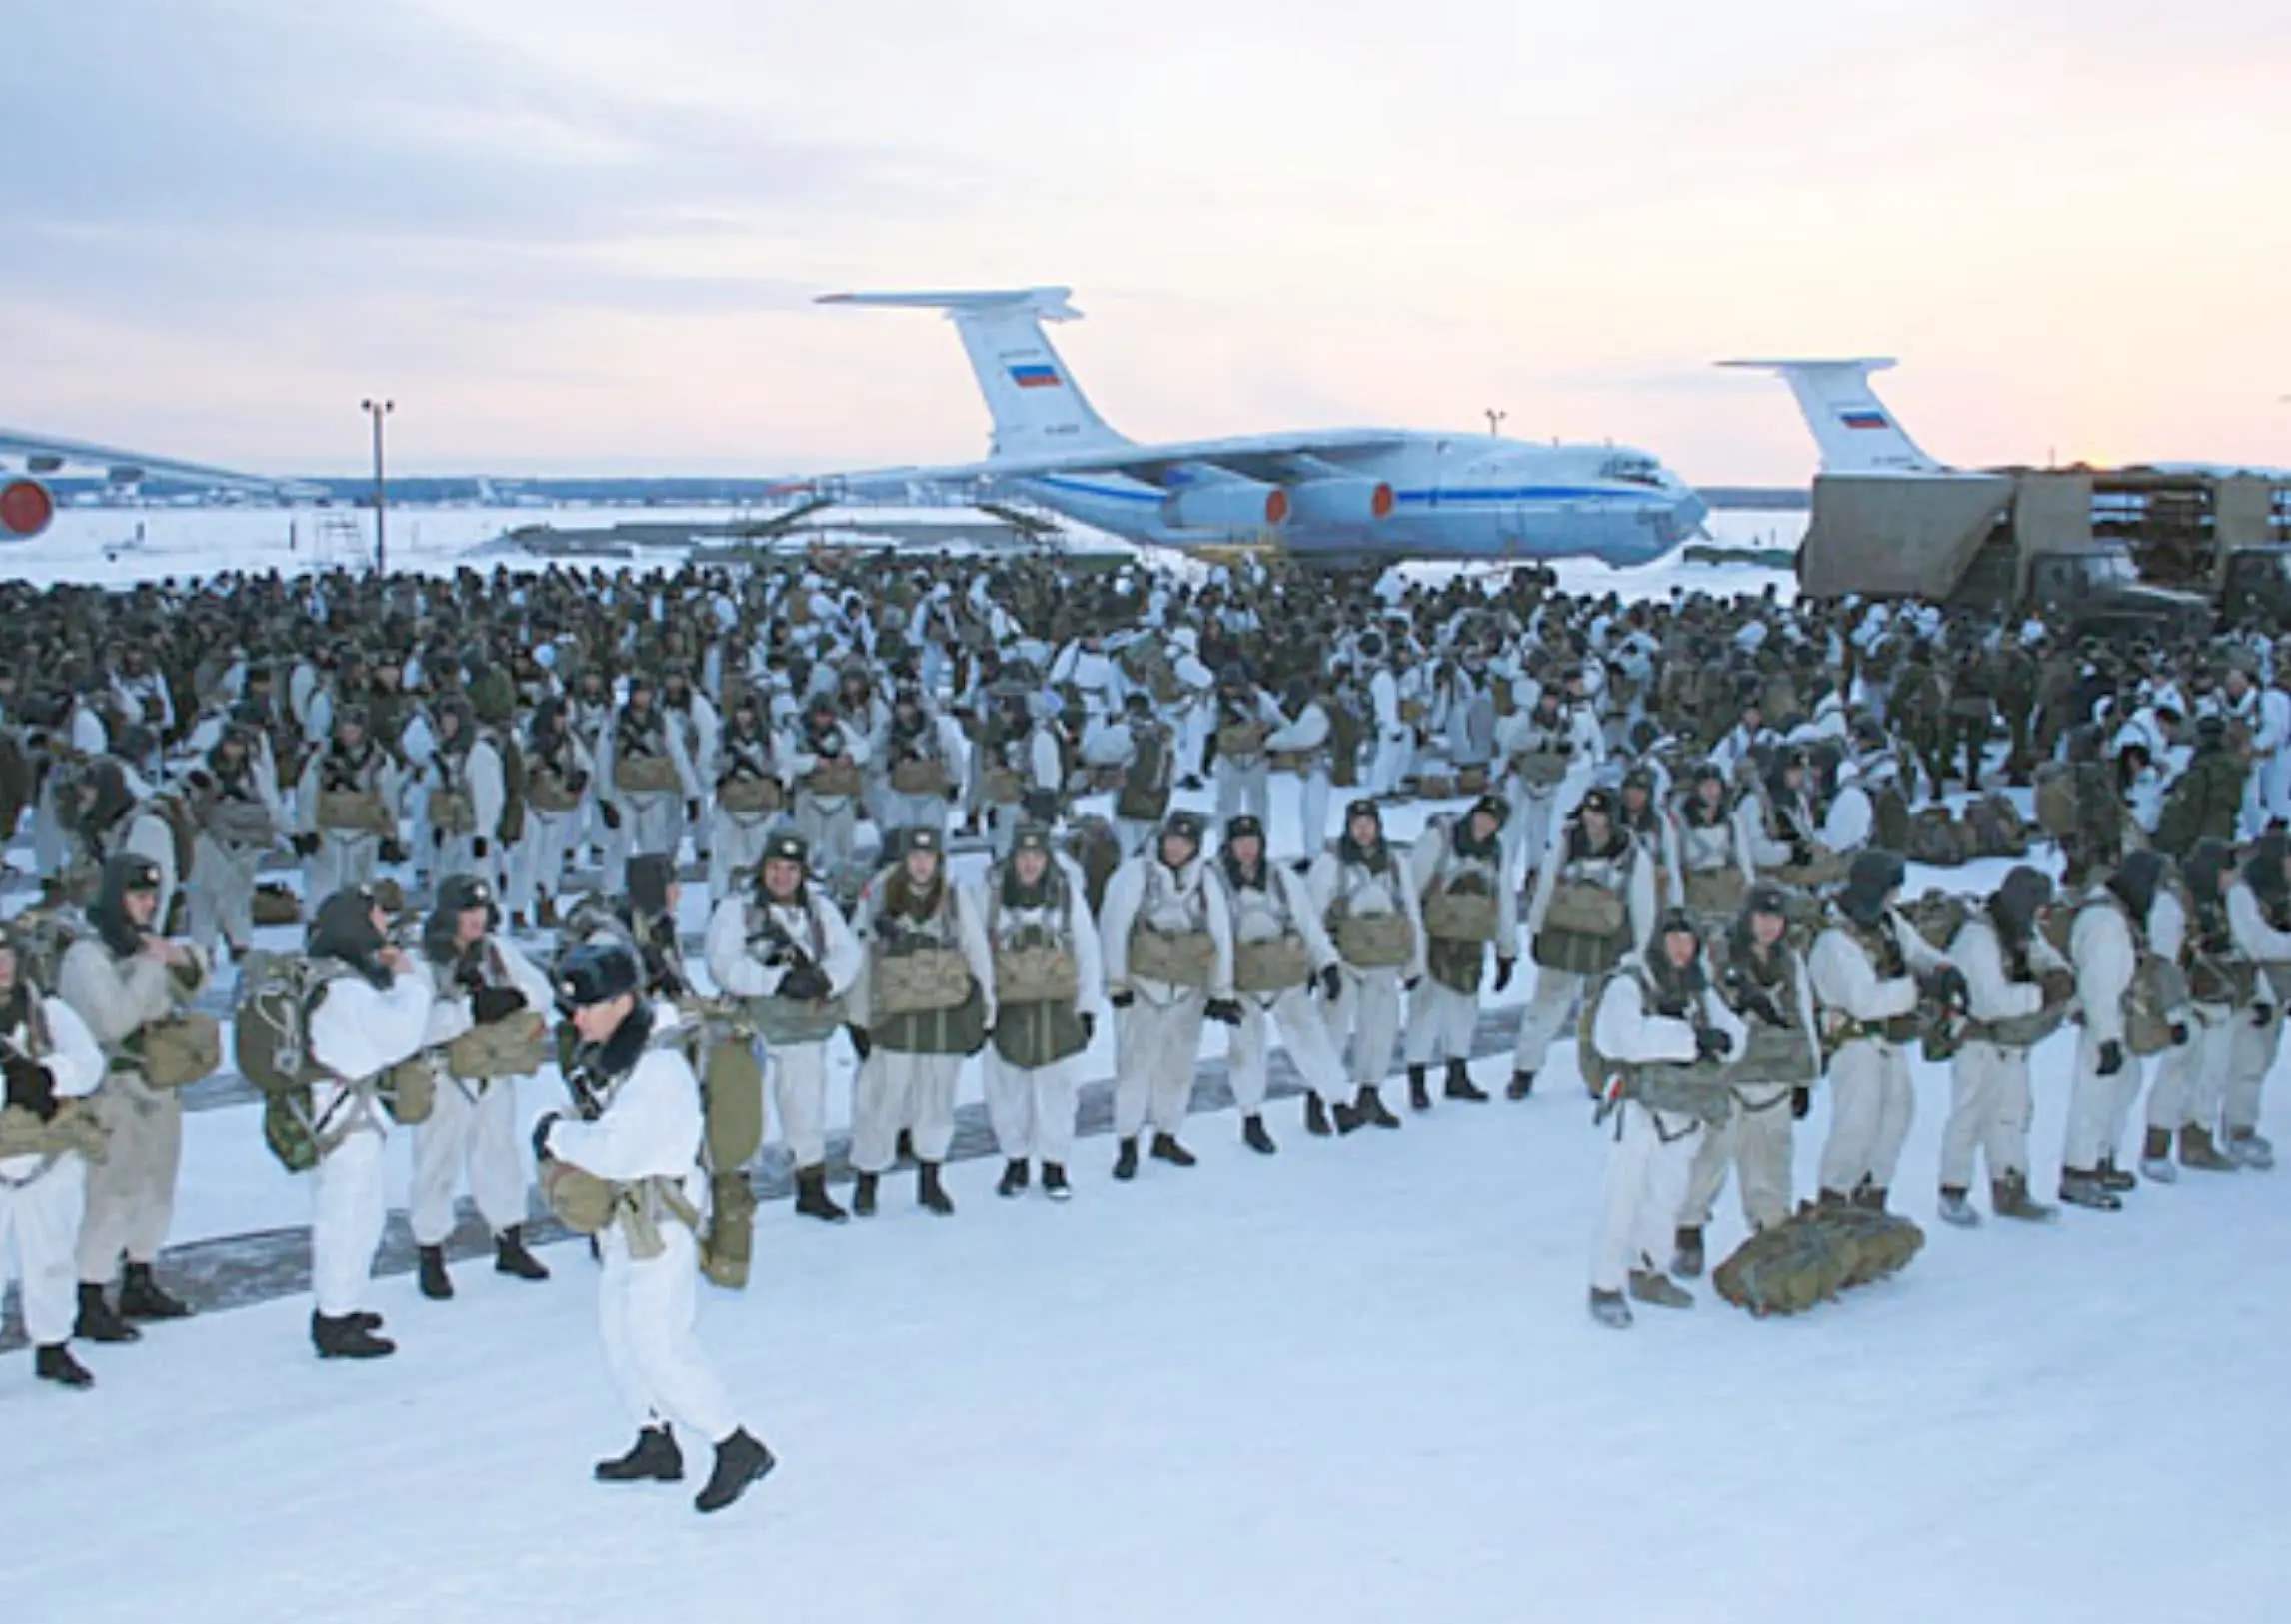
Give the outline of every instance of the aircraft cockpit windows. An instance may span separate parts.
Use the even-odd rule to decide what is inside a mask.
[[[1618,456],[1607,459],[1601,468],[1600,477],[1604,479],[1637,484],[1658,488],[1662,485],[1659,465],[1654,459],[1642,456]]]

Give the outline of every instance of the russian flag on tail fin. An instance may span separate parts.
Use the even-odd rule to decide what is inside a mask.
[[[1057,387],[1060,381],[1056,368],[1045,364],[1034,363],[1014,365],[1008,369],[1013,382],[1022,388]]]

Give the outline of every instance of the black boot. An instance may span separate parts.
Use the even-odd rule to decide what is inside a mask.
[[[1426,1067],[1422,1065],[1408,1065],[1407,1072],[1410,1108],[1418,1112],[1428,1111],[1432,1104],[1428,1089]]]
[[[93,1386],[94,1377],[78,1363],[64,1342],[39,1346],[35,1353],[35,1374],[40,1379],[56,1382],[67,1387],[84,1389]]]
[[[1443,1093],[1446,1098],[1470,1102],[1487,1102],[1489,1095],[1475,1084],[1469,1075],[1466,1060],[1451,1057],[1448,1061]]]
[[[997,1185],[997,1196],[1012,1198],[1020,1196],[1028,1189],[1030,1182],[1030,1170],[1028,1162],[1024,1158],[1008,1160],[1003,1174]]]
[[[532,1255],[523,1242],[520,1225],[511,1225],[496,1237],[495,1271],[527,1281],[543,1281],[550,1277],[548,1268]]]
[[[1071,1199],[1072,1191],[1062,1164],[1046,1162],[1043,1167],[1042,1185],[1046,1197],[1061,1202]]]
[[[371,1359],[389,1356],[395,1352],[395,1345],[391,1340],[377,1336],[356,1315],[333,1318],[314,1312],[311,1323],[312,1341],[321,1358]]]
[[[1322,1137],[1329,1136],[1332,1132],[1323,1098],[1316,1092],[1308,1092],[1304,1112],[1305,1127],[1309,1135]]]
[[[1531,1093],[1535,1075],[1530,1071],[1519,1070],[1515,1069],[1505,1091],[1507,1099],[1515,1102],[1527,1099]]]
[[[1884,1212],[1888,1189],[1865,1181],[1854,1190],[1850,1204],[1861,1209],[1878,1212]]]
[[[826,1186],[826,1169],[823,1163],[797,1170],[795,1209],[797,1213],[832,1223],[848,1222],[849,1214],[829,1196]]]
[[[2139,1181],[2137,1177],[2127,1170],[2117,1168],[2113,1155],[2102,1159],[2099,1165],[2097,1176],[2102,1187],[2108,1191],[2121,1193],[2135,1189]]]
[[[1698,1227],[1677,1227],[1674,1238],[1674,1253],[1670,1272],[1686,1278],[1698,1277],[1702,1272],[1706,1261],[1702,1228]]]
[[[594,1479],[601,1482],[678,1481],[683,1477],[682,1455],[670,1427],[664,1423],[643,1428],[631,1449],[623,1456],[598,1462],[593,1470]]]
[[[1338,1135],[1348,1135],[1364,1125],[1364,1119],[1353,1104],[1340,1101],[1334,1105],[1332,1112],[1335,1127]]]
[[[874,1173],[861,1172],[856,1175],[852,1211],[858,1217],[871,1217],[876,1214],[878,1175]]]
[[[940,1184],[940,1163],[925,1160],[918,1163],[917,1203],[940,1216],[953,1216],[956,1208]]]
[[[161,1320],[188,1317],[192,1311],[188,1305],[160,1288],[153,1277],[152,1264],[129,1261],[126,1265],[119,1304],[119,1315],[125,1319]]]
[[[454,1296],[454,1289],[446,1269],[442,1246],[425,1246],[418,1248],[418,1285],[422,1295],[433,1300],[448,1300]]]
[[[1260,1115],[1252,1113],[1244,1118],[1242,1134],[1243,1142],[1260,1155],[1276,1154],[1276,1147],[1264,1126]]]
[[[83,1282],[78,1286],[78,1312],[74,1332],[77,1337],[99,1343],[121,1343],[139,1341],[141,1332],[112,1310],[102,1285]]]
[[[1355,1102],[1355,1113],[1360,1122],[1390,1129],[1398,1129],[1401,1125],[1400,1120],[1384,1106],[1377,1088],[1371,1086],[1362,1088]]]
[[[1164,1160],[1179,1168],[1189,1168],[1196,1164],[1196,1158],[1178,1142],[1173,1135],[1156,1132],[1149,1151],[1154,1159]]]
[[[769,1449],[742,1428],[716,1447],[715,1464],[708,1482],[695,1498],[695,1509],[710,1514],[729,1506],[740,1498],[747,1488],[767,1475],[776,1463]]]
[[[1134,1179],[1138,1170],[1139,1157],[1136,1137],[1122,1139],[1112,1174],[1117,1180],[1126,1181]]]

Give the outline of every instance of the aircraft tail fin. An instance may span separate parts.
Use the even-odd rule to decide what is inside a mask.
[[[1718,365],[1774,372],[1789,385],[1820,452],[1820,471],[1826,474],[1940,472],[1945,469],[1911,440],[1869,385],[1869,374],[1895,365],[1887,356],[1831,359],[1763,359],[1722,361]]]
[[[991,450],[997,456],[1017,456],[1128,443],[1098,416],[1046,335],[1043,322],[1080,319],[1066,287],[1036,287],[1004,290],[846,293],[822,296],[818,303],[943,310],[957,328],[993,420]]]

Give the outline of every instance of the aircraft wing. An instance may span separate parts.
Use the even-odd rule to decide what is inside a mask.
[[[0,458],[24,458],[35,473],[55,472],[59,467],[84,466],[106,469],[123,481],[156,476],[223,488],[280,493],[291,496],[324,496],[324,488],[305,482],[259,475],[184,460],[154,457],[121,448],[0,428]]]
[[[1374,429],[1337,429],[1171,442],[1103,444],[1066,451],[989,459],[965,464],[896,467],[814,477],[811,485],[836,484],[853,488],[901,483],[962,482],[1088,472],[1123,474],[1152,484],[1163,484],[1168,470],[1183,464],[1210,464],[1248,479],[1262,479],[1266,462],[1394,447],[1406,438],[1398,431]]]

